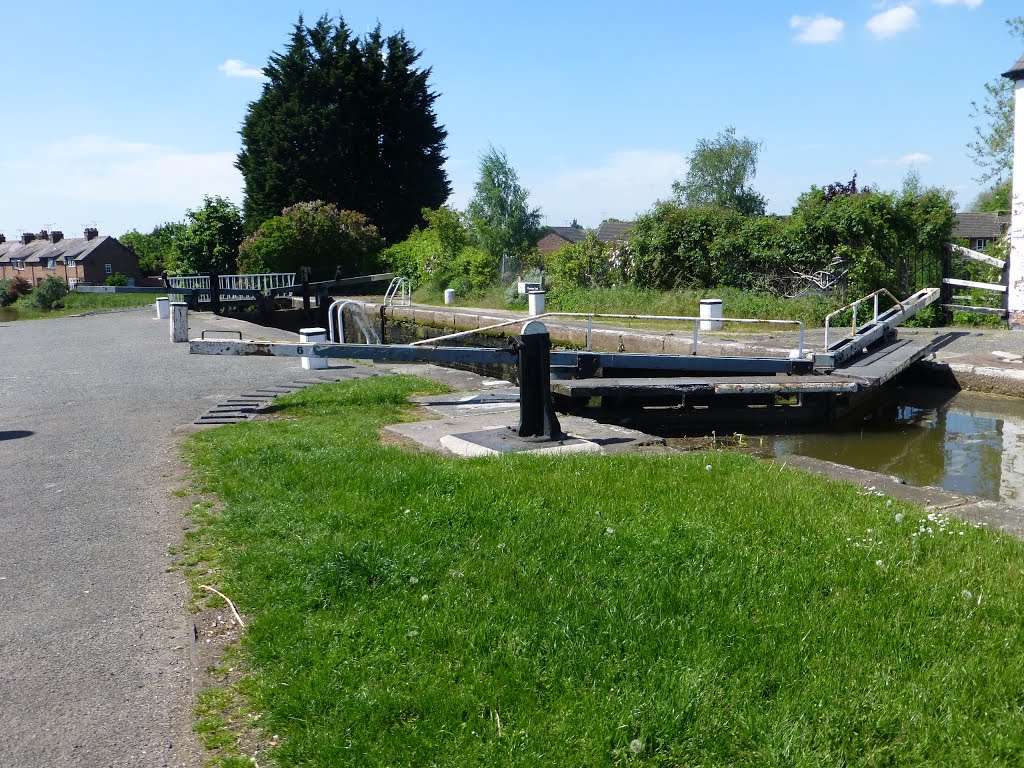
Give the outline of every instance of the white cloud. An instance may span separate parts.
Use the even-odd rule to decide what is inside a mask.
[[[795,15],[790,18],[789,23],[790,28],[798,31],[794,39],[797,43],[814,44],[821,44],[835,42],[840,38],[844,29],[844,22],[838,19],[819,14],[813,17]]]
[[[881,159],[873,161],[873,165],[892,166],[907,166],[927,164],[933,162],[934,158],[927,154],[919,152],[915,152],[893,159]]]
[[[629,219],[639,212],[647,211],[657,200],[670,197],[672,182],[685,176],[687,163],[685,155],[659,150],[628,150],[613,154],[602,164],[596,167],[572,169],[548,176],[535,176],[524,181],[530,190],[530,202],[541,207],[548,224],[560,225],[576,218],[582,225],[595,227],[605,218]]]
[[[100,220],[103,233],[118,234],[132,228],[145,230],[165,221],[180,221],[186,209],[199,207],[204,195],[221,195],[239,203],[242,198],[242,176],[234,167],[235,152],[196,153],[178,148],[85,134],[32,150],[31,161],[5,161],[0,172],[6,182],[0,189],[0,210],[5,214],[0,229],[8,234],[21,227],[33,229],[46,222],[54,222],[70,236],[84,221]]]
[[[932,2],[941,5],[963,5],[972,10],[981,6],[984,0],[932,0]]]
[[[873,36],[879,39],[890,38],[908,30],[917,25],[918,15],[916,10],[909,5],[903,4],[872,16],[866,23],[866,27]]]
[[[219,71],[230,77],[253,78],[262,79],[264,76],[261,68],[252,66],[241,60],[235,59],[228,59],[218,67]]]

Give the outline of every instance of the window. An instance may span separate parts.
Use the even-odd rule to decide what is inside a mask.
[[[25,267],[23,259],[12,259],[12,265],[15,270],[23,270]]]
[[[45,261],[44,266],[45,269],[52,270],[55,268],[55,258],[50,258]]]
[[[981,251],[985,251],[990,243],[990,238],[976,238],[976,250]]]
[[[110,275],[113,273],[112,268],[112,264],[108,263],[107,262],[104,266],[105,272],[106,275]]]
[[[75,262],[73,257],[66,257],[65,262],[67,267],[72,268],[75,266]]]

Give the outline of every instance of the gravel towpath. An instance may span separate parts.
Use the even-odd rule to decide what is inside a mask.
[[[155,321],[152,308],[69,318],[0,324],[0,762],[3,768],[70,766],[201,766],[202,754],[192,734],[191,628],[182,579],[170,570],[169,546],[181,539],[181,503],[169,493],[182,479],[174,427],[192,421],[218,402],[249,389],[301,377],[297,361],[284,358],[237,358],[189,356],[186,344],[170,344],[166,322]]]

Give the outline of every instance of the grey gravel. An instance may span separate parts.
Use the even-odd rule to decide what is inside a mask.
[[[70,766],[200,766],[204,757],[192,734],[191,625],[181,577],[168,569],[172,561],[167,548],[181,538],[181,509],[185,502],[169,493],[182,482],[174,427],[192,421],[211,407],[248,390],[275,386],[304,376],[296,360],[284,358],[238,358],[190,356],[186,344],[171,344],[166,325],[147,308],[125,312],[0,324],[0,762],[3,768]]]

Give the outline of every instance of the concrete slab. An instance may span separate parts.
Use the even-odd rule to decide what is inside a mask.
[[[497,455],[515,453],[557,454],[580,453],[600,453],[603,449],[598,444],[584,439],[568,436],[563,440],[552,442],[541,442],[520,437],[513,428],[504,426],[490,429],[444,436],[440,438],[440,444],[449,451],[457,455],[467,457]]]
[[[396,424],[385,427],[386,432],[412,441],[428,450],[465,456],[528,451],[536,453],[597,452],[605,453],[622,452],[665,444],[663,439],[638,431],[614,425],[603,424],[581,417],[560,415],[559,420],[567,439],[553,443],[540,443],[524,440],[512,434],[512,428],[518,425],[518,392],[480,390],[439,396],[416,398],[417,402],[443,417],[433,420]],[[509,397],[514,393],[515,402]]]

